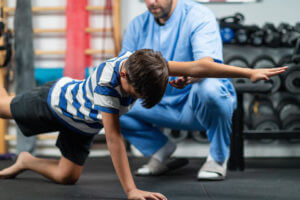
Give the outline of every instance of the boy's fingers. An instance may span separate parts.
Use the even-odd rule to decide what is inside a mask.
[[[148,194],[150,195],[146,198],[150,198],[154,200],[161,200],[153,194]]]
[[[167,200],[167,198],[163,195],[159,193],[154,193],[155,196],[162,200]]]
[[[289,68],[286,66],[285,67],[281,67],[275,68],[270,69],[270,71],[281,71],[281,70],[285,71]]]
[[[284,70],[280,70],[278,71],[273,71],[268,73],[268,76],[272,76],[280,74],[286,71]]]
[[[268,81],[270,79],[268,78],[270,77],[266,76],[263,78]]]

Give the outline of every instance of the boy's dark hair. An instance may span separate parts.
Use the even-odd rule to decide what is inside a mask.
[[[136,51],[131,55],[130,55],[125,64],[125,68],[127,72],[127,81],[131,84],[142,100],[142,105],[147,108],[151,108],[161,100],[164,94],[166,87],[168,83],[169,71],[168,65],[166,61],[162,56],[160,52],[155,52],[150,49],[142,49]]]

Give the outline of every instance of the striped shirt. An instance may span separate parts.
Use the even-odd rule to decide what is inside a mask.
[[[122,64],[131,54],[129,51],[118,57],[106,61],[99,65],[87,79],[83,80],[77,80],[66,77],[59,79],[51,89],[48,96],[48,104],[56,117],[71,129],[77,132],[90,135],[91,134],[97,134],[101,128],[103,128],[101,112],[104,112],[122,115],[129,111],[134,102],[133,98],[129,96],[122,90],[120,82],[120,71]]]

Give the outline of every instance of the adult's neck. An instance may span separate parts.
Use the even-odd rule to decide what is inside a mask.
[[[158,18],[159,25],[160,24],[162,25],[166,23],[169,18],[170,18],[173,13],[173,12],[175,9],[177,4],[177,0],[173,0],[172,2],[172,6],[170,11],[168,15],[168,16],[162,18]]]

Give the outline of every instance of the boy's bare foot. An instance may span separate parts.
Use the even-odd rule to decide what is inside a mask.
[[[29,153],[27,152],[21,152],[18,157],[16,163],[11,166],[2,170],[0,170],[0,179],[7,179],[14,178],[19,174],[25,170],[26,170],[26,165],[25,167],[24,161],[33,156]]]

